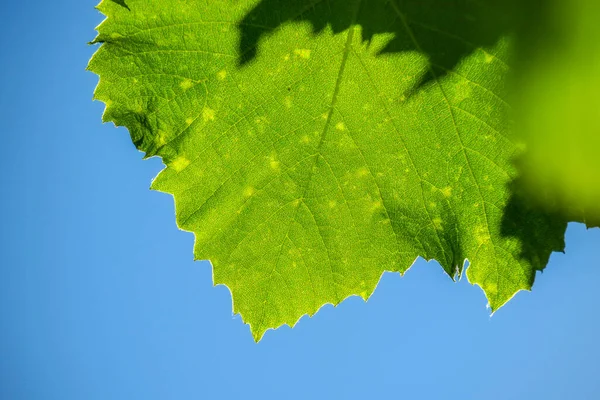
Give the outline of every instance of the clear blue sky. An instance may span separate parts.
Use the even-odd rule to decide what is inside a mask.
[[[600,232],[572,224],[567,233],[567,254],[554,254],[545,273],[538,275],[533,293],[522,292],[490,319],[483,292],[464,281],[454,285],[435,263],[418,262],[404,278],[387,273],[368,304],[352,297],[337,308],[326,306],[313,319],[303,318],[296,328],[268,332],[260,344],[254,344],[247,326],[231,313],[231,296],[225,287],[212,287],[210,264],[192,261],[192,235],[176,230],[171,196],[147,190],[154,175],[162,168],[158,159],[143,161],[124,130],[101,124],[102,104],[90,100],[98,78],[84,69],[95,48],[86,45],[102,18],[91,0],[60,0],[56,1],[4,2],[0,12],[0,114],[2,146],[0,189],[0,399],[82,400],[93,399],[235,399],[239,398],[328,399],[402,398],[409,399],[600,399],[600,323],[598,318],[600,273]]]

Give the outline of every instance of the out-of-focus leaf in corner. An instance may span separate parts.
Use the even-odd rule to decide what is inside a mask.
[[[567,220],[585,222],[589,227],[600,225],[600,3],[595,0],[551,0],[544,16],[536,14],[535,27],[525,35],[518,52],[513,91],[517,114],[516,134],[528,150],[517,160],[521,175],[516,186],[534,204],[552,212],[561,214]]]

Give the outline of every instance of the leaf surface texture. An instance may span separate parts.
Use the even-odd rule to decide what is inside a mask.
[[[352,294],[368,299],[384,271],[405,272],[418,257],[437,260],[451,277],[461,274],[465,259],[469,259],[468,280],[482,287],[494,311],[521,289],[530,290],[536,271],[543,269],[552,250],[562,250],[565,224],[528,209],[511,195],[508,185],[517,175],[511,162],[519,150],[510,138],[505,86],[511,43],[501,23],[486,23],[493,9],[487,1],[476,2],[345,0],[281,1],[227,0],[127,0],[127,7],[105,0],[98,7],[107,16],[95,41],[103,44],[88,65],[101,79],[94,96],[107,104],[103,119],[128,128],[135,145],[149,157],[159,155],[167,166],[154,181],[151,188],[174,195],[178,227],[195,234],[194,258],[211,260],[215,282],[230,288],[234,306],[258,341],[267,329],[297,322],[303,314],[313,315],[324,303],[337,304]]]

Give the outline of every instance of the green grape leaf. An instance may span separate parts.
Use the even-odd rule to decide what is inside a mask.
[[[552,251],[562,250],[566,223],[526,206],[508,185],[517,176],[512,161],[519,151],[509,135],[505,82],[509,69],[511,41],[498,8],[488,1],[316,0],[127,0],[128,9],[106,0],[97,7],[108,17],[99,27],[95,43],[103,43],[90,62],[89,69],[101,77],[94,97],[106,103],[103,119],[128,128],[135,146],[149,157],[160,156],[166,167],[151,184],[153,189],[174,195],[178,227],[195,234],[194,258],[212,262],[214,283],[226,285],[232,293],[234,312],[240,314],[258,341],[267,329],[294,324],[305,314],[312,315],[325,303],[338,304],[352,294],[369,298],[384,271],[406,272],[417,257],[437,260],[452,279],[460,275],[468,258],[468,281],[483,288],[492,310],[497,310],[518,291],[531,289],[536,271],[544,268]]]
[[[561,214],[565,220],[583,222],[589,227],[600,227],[600,159],[597,155],[600,150],[600,60],[600,26],[598,22],[600,11],[597,0],[572,0],[568,1],[554,1],[545,13],[543,34],[534,37],[533,42],[520,50],[521,65],[516,71],[519,97],[516,105],[520,114],[515,139],[524,142],[528,151],[520,155],[517,163],[520,172],[519,180],[514,184],[531,202],[550,211]]]

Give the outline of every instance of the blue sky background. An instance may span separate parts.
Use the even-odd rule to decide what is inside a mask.
[[[210,264],[192,261],[193,236],[176,229],[171,196],[148,190],[151,180],[161,168],[158,158],[143,162],[124,129],[101,124],[102,104],[91,100],[97,77],[84,69],[95,48],[87,45],[102,18],[91,0],[3,2],[0,8],[0,128],[2,155],[0,162],[0,399],[117,399],[308,398],[505,399],[600,399],[600,323],[598,319],[600,272],[600,229],[587,231],[580,225],[570,225],[567,236],[567,254],[554,254],[545,273],[538,275],[533,294],[522,292],[490,319],[483,292],[464,281],[453,285],[436,263],[418,262],[404,277],[388,273],[368,303],[353,297],[336,308],[325,306],[313,319],[303,318],[294,330],[287,327],[267,333],[260,345],[254,343],[247,326],[231,313],[231,297],[226,287],[212,287]]]

